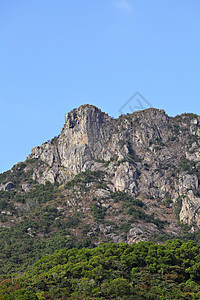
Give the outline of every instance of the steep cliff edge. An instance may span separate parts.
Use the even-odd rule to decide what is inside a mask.
[[[116,119],[113,119],[94,106],[85,105],[65,115],[65,124],[60,135],[51,141],[43,144],[39,147],[35,147],[32,151],[30,158],[36,158],[41,160],[48,165],[42,176],[34,175],[42,184],[47,180],[53,182],[57,180],[61,183],[62,182],[70,179],[77,174],[88,169],[97,169],[101,168],[100,162],[112,163],[112,166],[118,166],[115,177],[120,177],[121,171],[121,164],[125,163],[128,168],[133,169],[136,178],[135,172],[137,164],[140,169],[142,165],[137,162],[145,159],[145,152],[152,141],[167,141],[169,117],[161,110],[152,109]],[[152,146],[151,153],[155,152]],[[124,185],[129,186],[129,181]],[[121,189],[123,189],[124,183],[122,183]],[[146,158],[147,161],[152,159]]]

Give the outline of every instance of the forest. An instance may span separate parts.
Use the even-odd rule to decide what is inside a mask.
[[[50,255],[46,255],[29,267],[25,273],[8,275],[1,275],[0,292],[0,299],[5,300],[17,299],[21,300],[38,299],[42,300],[49,299],[119,299],[147,299],[151,300],[156,299],[200,299],[200,250],[197,244],[193,241],[186,242],[176,239],[167,241],[163,244],[155,244],[151,242],[140,242],[136,244],[129,245],[125,243],[101,243],[98,247],[77,249],[77,248],[59,250]]]

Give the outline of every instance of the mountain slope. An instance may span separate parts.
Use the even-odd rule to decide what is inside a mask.
[[[173,118],[168,117],[163,110],[151,109],[134,113],[130,115],[120,117],[116,120],[111,118],[94,106],[85,105],[65,115],[65,124],[61,133],[58,138],[48,143],[44,143],[41,147],[34,148],[30,157],[39,159],[48,165],[44,167],[42,177],[36,168],[33,178],[43,184],[47,179],[52,183],[56,181],[61,183],[72,178],[79,173],[88,170],[102,170],[107,172],[111,178],[111,184],[110,189],[113,191],[124,191],[130,193],[131,195],[164,200],[167,198],[175,202],[181,195],[183,204],[181,212],[181,219],[190,225],[194,223],[200,225],[198,210],[199,194],[199,181],[200,149],[199,145],[200,133],[200,117],[192,114],[186,114]],[[191,207],[195,206],[195,210]]]
[[[1,273],[11,272],[19,269],[24,270],[31,263],[45,254],[51,254],[55,249],[98,245],[101,241],[126,242],[130,244],[140,241],[152,241],[161,242],[169,238],[181,237],[186,239],[189,237],[198,241],[200,221],[199,214],[200,194],[199,190],[200,136],[200,117],[193,114],[184,114],[171,119],[163,110],[150,109],[113,119],[96,107],[88,105],[84,105],[68,113],[65,117],[65,123],[60,135],[52,140],[34,148],[25,162],[15,165],[11,170],[0,175],[0,211],[1,267]]]

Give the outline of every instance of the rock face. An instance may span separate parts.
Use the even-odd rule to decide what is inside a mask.
[[[159,232],[156,225],[151,223],[147,225],[149,226],[142,224],[132,224],[132,228],[129,231],[127,235],[127,243],[130,244],[137,243],[141,241],[148,241],[151,234],[159,233]]]
[[[33,178],[40,183],[45,183],[46,181],[62,183],[70,180],[76,175],[87,170],[102,170],[112,177],[109,183],[110,191],[124,191],[134,196],[138,196],[165,201],[169,198],[173,204],[182,196],[182,206],[180,210],[180,218],[184,223],[200,225],[200,195],[199,188],[200,170],[200,117],[192,114],[184,114],[171,119],[163,110],[153,108],[113,119],[96,107],[89,105],[84,105],[66,114],[64,126],[60,135],[51,141],[34,148],[29,158],[41,160],[44,165],[34,168]],[[132,230],[129,236],[134,236]]]
[[[7,183],[0,185],[0,191],[10,191],[14,189],[15,187],[15,185],[11,182],[7,182]]]

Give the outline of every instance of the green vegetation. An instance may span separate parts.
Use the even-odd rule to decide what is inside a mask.
[[[179,165],[180,169],[184,171],[190,173],[188,174],[192,174],[196,171],[194,170],[195,168],[195,162],[193,161],[191,161],[187,159],[182,159],[179,163]]]
[[[114,201],[117,202],[123,201],[125,203],[129,206],[130,205],[132,205],[140,207],[144,207],[144,203],[141,200],[132,198],[130,195],[122,191],[118,191],[120,192],[111,193],[111,196]]]
[[[188,143],[189,149],[195,141],[196,142],[198,143],[200,139],[200,137],[199,136],[195,134],[196,135],[189,135],[188,139]]]
[[[102,243],[98,247],[91,249],[84,249],[79,250],[75,248],[70,250],[66,249],[60,250],[51,255],[45,256],[32,266],[30,267],[29,271],[22,275],[10,276],[2,276],[0,287],[0,299],[66,299],[128,299],[135,299],[139,300],[146,299],[200,299],[200,251],[198,246],[192,241],[185,242],[178,240],[167,240],[164,245],[159,245],[148,242],[141,242],[137,244],[129,245],[124,243],[116,244],[109,244]]]
[[[125,158],[120,161],[117,161],[117,165],[118,165],[123,162],[128,162],[132,164],[135,164],[135,162],[140,162],[141,160],[135,153],[135,151],[134,151],[132,146],[130,142],[127,142],[123,140],[121,140],[117,143],[121,146],[119,147],[124,147],[122,146],[126,145],[128,150],[128,154]],[[117,158],[114,159],[117,160]]]
[[[159,218],[155,218],[154,214],[149,215],[147,214],[142,210],[139,208],[145,208],[145,205],[141,200],[132,198],[130,195],[122,191],[114,193],[111,194],[112,198],[115,202],[119,202],[122,201],[123,203],[123,208],[127,209],[128,207],[127,213],[133,217],[131,221],[133,222],[136,220],[143,220],[146,222],[153,223],[158,226],[158,228],[162,229],[167,222],[165,221],[161,221]],[[121,230],[122,228],[126,229],[130,227],[130,224],[126,225],[122,224],[124,225],[121,225]],[[138,208],[135,207],[140,207]],[[126,232],[128,231],[127,229]]]
[[[11,200],[16,202],[23,203],[28,203],[31,205],[29,206],[34,206],[37,204],[45,203],[55,198],[58,192],[58,189],[57,184],[51,184],[51,183],[47,181],[45,185],[41,185],[33,181],[32,190],[25,194],[26,193],[19,193],[15,191],[5,191],[0,191],[0,201],[6,201],[8,206]]]
[[[143,220],[148,223],[152,223],[154,224],[160,229],[164,228],[164,224],[165,226],[167,223],[167,221],[163,221],[158,218],[155,218],[154,214],[149,215],[147,214],[143,211],[139,209],[137,209],[133,207],[132,207],[130,208],[129,208],[127,213],[133,217],[133,220],[137,219],[142,220]]]
[[[199,178],[197,179],[200,180],[200,170],[197,166],[196,168],[196,164],[193,160],[189,160],[185,158],[186,159],[182,159],[179,163],[179,169],[182,171],[186,172],[190,175],[195,175]],[[197,196],[199,192],[200,191],[197,191]]]
[[[94,182],[97,183],[103,187],[104,187],[105,183],[104,180],[105,172],[104,172],[100,170],[96,171],[86,170],[88,171],[77,174],[71,181],[69,181],[65,184],[65,188],[69,189],[70,188],[74,187],[74,186],[78,185],[85,188],[87,184]]]
[[[99,203],[94,203],[91,208],[91,210],[93,214],[95,221],[99,221],[104,219],[106,211],[106,208],[104,207]]]
[[[37,159],[29,159],[24,162],[19,163],[13,166],[13,167],[11,170],[0,174],[0,184],[3,184],[10,181],[14,184],[16,189],[20,189],[21,188],[19,184],[22,182],[33,183],[35,182],[31,179],[33,172],[34,167],[39,165],[41,166],[45,165],[45,163]],[[25,169],[26,167],[26,171]]]
[[[2,274],[24,270],[31,264],[44,255],[53,253],[56,250],[67,247],[69,248],[87,246],[91,245],[91,241],[88,240],[86,235],[81,240],[77,238],[68,230],[71,228],[77,228],[81,221],[81,215],[77,213],[73,213],[67,217],[62,214],[62,210],[58,210],[56,206],[57,198],[63,199],[57,184],[52,184],[48,181],[44,186],[34,182],[31,186],[31,190],[27,193],[23,193],[16,191],[0,191],[0,222],[5,225],[0,227],[0,274]],[[14,205],[19,205],[17,209]]]
[[[169,208],[172,202],[173,201],[169,198],[165,198],[167,199],[164,199],[163,203],[165,206],[165,207]]]
[[[134,151],[130,142],[128,142],[127,145],[128,151],[128,155],[126,159],[128,162],[132,163],[136,162],[140,162],[141,160],[140,158],[136,156],[135,151]]]
[[[180,197],[178,198],[177,198],[175,203],[174,206],[174,212],[177,219],[179,220],[179,215],[181,211],[182,207],[182,198]]]
[[[173,130],[175,135],[178,135],[180,130],[181,130],[181,127],[179,125],[175,124],[174,125]]]
[[[189,113],[184,113],[180,115],[177,115],[174,119],[179,122],[184,121],[182,120],[186,118],[189,122],[193,119],[198,118],[198,115],[197,114]]]
[[[155,146],[155,148],[154,148],[156,152],[162,150],[162,147],[160,146]]]
[[[29,266],[44,255],[48,255],[59,249],[76,247],[80,248],[84,246],[91,246],[91,240],[88,240],[85,236],[80,242],[75,236],[71,234],[68,228],[77,226],[79,222],[78,218],[74,217],[68,219],[64,225],[65,225],[58,230],[54,232],[50,232],[51,228],[49,222],[49,218],[46,216],[47,219],[42,219],[38,222],[34,221],[30,221],[21,222],[15,225],[15,227],[9,228],[0,228],[0,241],[1,239],[0,248],[0,274],[13,273],[13,272],[22,271],[26,270],[28,266]],[[40,235],[36,235],[39,230]]]

